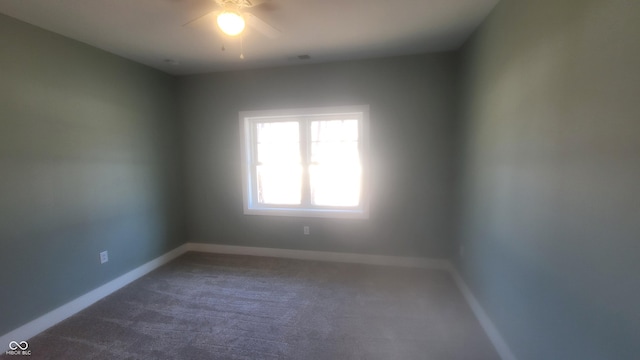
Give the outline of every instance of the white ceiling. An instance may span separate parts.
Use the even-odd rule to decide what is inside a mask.
[[[239,60],[241,39],[223,36],[213,23],[192,27],[182,25],[219,7],[214,0],[0,0],[0,12],[10,16],[172,74],[189,74],[240,69],[390,56],[452,50],[458,48],[484,19],[499,0],[268,0],[267,4],[254,8],[249,11],[282,32],[274,40],[249,27],[243,35],[244,60]],[[311,60],[298,60],[297,55],[310,54]],[[167,59],[179,62],[179,65],[168,64]],[[223,42],[226,50],[220,50]]]

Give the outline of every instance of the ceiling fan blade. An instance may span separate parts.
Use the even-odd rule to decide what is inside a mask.
[[[271,1],[267,0],[251,0],[252,3],[256,3],[255,4],[251,6],[256,9],[261,13],[269,12],[273,12],[278,10],[280,9],[280,5],[276,2],[272,0]]]
[[[200,27],[200,26],[216,24],[216,18],[219,12],[218,10],[214,10],[192,20],[182,25],[184,27]]]
[[[246,3],[250,5],[247,7],[253,7],[257,6],[266,2],[266,0],[246,0]]]
[[[273,39],[277,38],[281,36],[281,32],[254,15],[250,13],[243,13],[246,23],[254,29],[266,36]]]

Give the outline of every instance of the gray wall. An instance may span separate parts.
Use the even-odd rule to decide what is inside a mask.
[[[450,256],[452,149],[455,89],[455,55],[440,54],[361,61],[192,76],[180,78],[181,120],[185,126],[189,241],[208,243],[266,247],[399,255],[427,256],[437,258]],[[371,215],[369,220],[346,220],[243,215],[242,204],[238,111],[250,110],[370,104],[371,170]],[[310,225],[311,235],[303,237],[303,225]]]
[[[176,247],[182,241],[179,212],[178,179],[174,170],[176,143],[174,93],[174,80],[169,76],[88,46],[0,15],[0,164],[0,335],[5,333]],[[110,262],[100,266],[98,253],[103,250],[109,250]]]
[[[503,0],[464,48],[463,144],[464,152],[460,239],[465,251],[458,264],[465,278],[520,360],[561,359],[637,359],[640,353],[640,103],[640,2],[633,0],[523,0],[517,1]]]

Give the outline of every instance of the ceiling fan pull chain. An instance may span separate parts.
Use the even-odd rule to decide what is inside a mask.
[[[241,42],[241,50],[240,59],[243,60],[244,60],[243,47],[243,37],[241,34],[240,38]]]

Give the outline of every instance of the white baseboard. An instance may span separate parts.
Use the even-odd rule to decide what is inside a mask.
[[[442,259],[433,259],[418,257],[411,257],[391,256],[364,254],[346,253],[300,250],[238,246],[201,243],[192,243],[187,244],[189,251],[228,254],[272,257],[333,262],[351,263],[418,268],[446,270],[450,268],[449,261]]]
[[[150,261],[119,277],[89,292],[70,302],[65,304],[26,324],[6,334],[0,336],[0,350],[3,352],[7,350],[10,342],[15,341],[19,342],[27,340],[52,326],[90,306],[99,300],[105,297],[179,256],[187,251],[187,245],[185,244],[155,259]]]
[[[456,284],[460,290],[479,322],[500,356],[502,360],[517,360],[517,359],[500,333],[471,291],[453,265],[451,265],[449,270]]]

